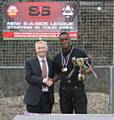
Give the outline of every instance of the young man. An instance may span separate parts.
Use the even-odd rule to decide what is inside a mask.
[[[56,55],[54,59],[54,70],[57,76],[58,74],[60,81],[60,87],[59,91],[60,97],[60,108],[62,113],[69,113],[69,114],[74,112],[80,114],[86,114],[87,112],[87,99],[86,94],[84,88],[83,80],[79,81],[78,77],[79,71],[79,66],[75,65],[73,60],[79,58],[87,58],[89,59],[86,53],[83,51],[77,48],[75,48],[72,46],[70,46],[70,38],[68,33],[67,32],[63,32],[59,34],[60,43],[62,48],[61,52]],[[91,72],[89,68],[85,70],[80,71],[84,74],[88,74],[91,73]],[[90,64],[90,59],[89,62]]]
[[[47,43],[48,42],[42,41],[37,41],[35,45],[36,57],[32,59],[27,60],[25,63],[25,79],[29,85],[28,89],[26,93],[24,101],[25,101],[27,109],[28,112],[35,113],[50,113],[52,112],[52,108],[54,100],[54,94],[53,87],[52,83],[53,84],[49,79],[53,77],[53,64],[52,60],[47,57],[48,48]]]

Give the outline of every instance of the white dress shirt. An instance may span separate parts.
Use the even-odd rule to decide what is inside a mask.
[[[48,80],[49,76],[48,77],[49,71],[48,65],[46,57],[42,59],[42,58],[38,56],[38,58],[40,65],[42,71],[42,60],[45,60],[46,64],[47,73],[47,77],[43,79],[43,83],[44,83]],[[43,86],[42,91],[46,91],[47,92],[48,91],[48,87],[44,87]]]

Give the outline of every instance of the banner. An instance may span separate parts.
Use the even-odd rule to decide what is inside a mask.
[[[3,5],[3,38],[50,38],[50,37],[54,38],[58,37],[58,36],[60,32],[65,31],[69,32],[71,38],[77,38],[78,36],[77,20],[77,16],[78,12],[77,3],[72,1],[71,2],[67,1],[65,2],[18,2],[8,3],[8,2]]]
[[[23,113],[25,114],[14,116],[16,117],[12,120],[113,120],[114,119],[114,115],[112,114],[87,114],[89,115],[85,114],[42,114],[28,113]]]

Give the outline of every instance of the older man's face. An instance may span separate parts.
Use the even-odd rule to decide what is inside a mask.
[[[39,43],[41,44],[36,44],[36,52],[39,57],[46,57],[47,53],[47,49],[45,44]]]

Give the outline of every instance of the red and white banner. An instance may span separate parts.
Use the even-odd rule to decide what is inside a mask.
[[[3,11],[4,15],[3,20],[4,18],[3,25],[3,38],[43,38],[58,37],[58,34],[63,31],[66,31],[70,33],[71,38],[77,38],[78,36],[77,17],[78,11],[76,2],[70,1],[72,2],[67,1],[65,2],[18,2],[8,3],[4,4]]]
[[[58,38],[59,36],[59,32],[40,32],[36,33],[28,32],[3,32],[3,37],[6,38]],[[69,32],[70,36],[70,38],[77,38],[78,36],[78,32]]]

